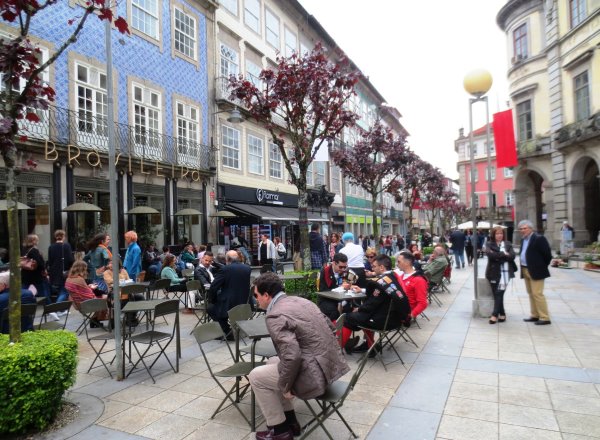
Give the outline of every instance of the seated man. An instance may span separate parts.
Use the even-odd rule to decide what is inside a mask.
[[[432,256],[429,261],[424,270],[424,273],[431,284],[439,285],[442,281],[443,276],[446,268],[449,263],[447,258],[443,247],[438,246],[434,248]]]
[[[359,307],[355,307],[352,312],[347,314],[342,332],[342,344],[348,354],[352,353],[359,340],[358,336],[350,338],[352,331],[360,330],[361,325],[375,329],[396,329],[410,317],[410,307],[408,299],[402,290],[400,281],[397,275],[392,271],[390,256],[380,254],[372,262],[372,268],[376,275],[376,279],[368,279],[366,293],[367,297]],[[355,351],[366,351],[373,343],[373,333],[365,330],[366,342]],[[352,286],[353,290],[360,291],[360,287]],[[370,355],[375,356],[375,351]]]
[[[254,295],[261,309],[266,310],[266,325],[278,355],[269,359],[267,364],[253,369],[249,376],[249,380],[259,405],[266,420],[267,430],[256,432],[256,439],[293,440],[294,435],[300,435],[301,429],[296,417],[292,400],[294,396],[304,399],[310,399],[322,395],[328,386],[350,370],[340,353],[332,324],[318,309],[315,304],[304,298],[293,296],[286,296],[282,282],[275,273],[265,273],[254,281]]]
[[[344,281],[344,276],[347,270],[348,259],[346,255],[341,253],[334,254],[332,262],[324,267],[321,271],[320,275],[319,288],[320,292],[331,290],[341,285]],[[337,301],[325,298],[319,297],[318,304],[320,311],[335,322],[340,315],[339,304]]]
[[[9,304],[9,296],[10,274],[9,270],[4,272],[0,273],[0,313],[7,309]],[[30,290],[22,288],[21,291],[21,304],[35,304],[36,302],[34,295]],[[28,331],[33,330],[33,322],[31,318],[27,316],[22,316],[21,321],[21,331]],[[9,323],[7,318],[3,323],[2,327],[0,330],[1,333],[9,333]]]
[[[208,294],[208,298],[209,304],[207,312],[211,318],[219,323],[225,335],[232,340],[231,328],[228,321],[228,311],[235,306],[248,303],[250,283],[251,270],[250,266],[241,263],[237,251],[231,250],[226,253],[227,265],[222,267],[215,277],[210,287]]]
[[[207,290],[214,279],[213,271],[212,266],[214,257],[212,252],[206,251],[201,259],[199,264],[194,273],[194,279],[199,280],[203,285]]]
[[[408,298],[411,309],[411,317],[415,318],[421,314],[428,306],[428,281],[423,275],[418,273],[413,267],[414,255],[408,251],[404,250],[397,254],[396,261],[398,267],[402,272],[400,278],[401,285]]]

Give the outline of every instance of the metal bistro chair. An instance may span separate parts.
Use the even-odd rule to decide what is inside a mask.
[[[94,367],[98,359],[112,378],[112,374],[102,357],[103,354],[109,353],[115,351],[114,347],[105,351],[104,350],[109,341],[114,340],[114,333],[106,331],[105,327],[101,327],[97,329],[101,333],[97,333],[96,330],[88,329],[88,324],[96,313],[108,311],[108,305],[106,299],[90,299],[81,303],[79,311],[84,317],[83,330],[89,344],[95,353],[95,357],[87,372],[88,373],[94,368],[100,367],[100,365]],[[97,342],[101,342],[99,349],[94,344]],[[113,355],[113,358],[110,362],[111,366],[115,358]]]
[[[148,295],[148,287],[143,285],[135,284],[127,284],[120,287],[120,295],[122,301],[135,301],[143,297],[143,299],[146,299]],[[146,320],[147,322],[152,319],[151,312],[143,312],[142,317],[146,315]],[[128,322],[133,323],[134,321],[133,319]]]
[[[198,325],[209,322],[210,318],[207,312],[207,307],[208,305],[206,292],[200,280],[194,280],[186,282],[187,298],[187,308],[191,309],[197,320],[197,322],[190,333],[191,334]]]
[[[150,370],[163,355],[173,371],[177,373],[179,369],[179,357],[176,352],[176,365],[174,367],[166,353],[166,350],[175,337],[177,329],[179,325],[179,301],[174,299],[156,304],[154,311],[154,318],[151,322],[151,329],[147,331],[134,335],[129,338],[139,357],[127,374],[126,378],[135,370],[140,362],[141,362],[155,384],[155,380]],[[174,323],[170,331],[156,331],[155,324],[157,318],[175,313]],[[149,366],[144,360],[155,355],[156,357]],[[147,346],[143,353],[138,349],[138,345],[145,345]],[[150,352],[151,348],[158,345],[159,351]]]
[[[47,305],[43,305],[43,313],[40,319],[38,326],[38,330],[65,330],[67,322],[72,301],[66,301]],[[59,321],[52,321],[48,322],[47,318],[50,313],[58,313],[61,312],[66,312],[63,322]]]
[[[235,338],[236,338],[236,346],[239,347],[240,357],[242,354],[250,354],[252,350],[250,345],[246,344],[242,346],[237,341],[238,337],[243,339],[244,335],[237,325],[237,322],[252,319],[254,314],[250,305],[251,304],[242,304],[232,308],[228,312],[229,321]],[[255,345],[255,355],[260,357],[263,359],[275,356],[276,351],[271,338],[259,340]]]
[[[171,280],[166,278],[164,279],[158,279],[151,285],[150,290],[150,299],[154,299],[156,293],[156,297],[159,297],[162,293],[162,297],[169,299],[168,298],[168,289],[170,285]]]
[[[246,416],[239,406],[238,403],[250,388],[250,383],[245,384],[240,390],[239,386],[239,379],[243,377],[247,378],[248,374],[256,367],[265,364],[261,362],[254,363],[250,362],[235,362],[230,366],[224,369],[217,371],[213,371],[206,353],[203,348],[203,344],[224,336],[223,332],[220,326],[217,322],[212,321],[201,325],[194,329],[193,333],[204,359],[210,375],[226,396],[211,416],[211,420],[220,412],[225,410],[231,406],[234,406],[247,423],[252,426],[251,420]],[[236,380],[228,391],[224,386],[220,379],[224,381],[235,378]],[[235,400],[232,396],[236,396]],[[228,401],[228,405],[224,406]]]
[[[35,317],[37,310],[37,304],[21,304],[21,319],[27,318],[31,319],[32,330],[34,327]],[[5,308],[0,315],[0,334],[4,327],[4,323],[9,321],[9,312],[8,308]]]
[[[327,387],[324,394],[314,399],[318,405],[318,414],[308,400],[304,401],[314,418],[302,427],[303,433],[299,440],[307,438],[317,427],[321,427],[329,439],[333,440],[333,436],[329,432],[323,423],[332,415],[336,414],[350,432],[355,439],[359,437],[352,429],[340,412],[340,409],[343,405],[346,399],[355,386],[361,376],[371,351],[375,349],[373,344],[365,355],[360,361],[358,366],[351,378],[349,382],[339,380],[334,382]]]
[[[342,313],[337,319],[335,324],[336,330],[336,337],[340,346],[340,350],[342,355],[344,355],[344,350],[342,344],[342,336],[343,328],[345,320],[345,313]]]

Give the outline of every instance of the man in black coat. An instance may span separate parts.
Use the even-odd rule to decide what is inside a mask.
[[[457,228],[450,236],[450,241],[452,245],[452,250],[455,260],[456,268],[459,269],[462,263],[462,268],[466,267],[465,266],[464,256],[465,240],[465,233]]]
[[[523,220],[517,225],[522,237],[520,253],[521,276],[525,281],[526,289],[528,293],[530,302],[530,317],[523,320],[527,322],[533,322],[537,325],[546,325],[551,324],[546,299],[543,293],[544,285],[544,279],[550,277],[548,267],[552,258],[551,250],[548,242],[545,237],[533,232],[533,223],[528,220]]]
[[[240,262],[239,257],[236,251],[231,250],[226,253],[226,260],[227,264],[216,274],[208,293],[209,305],[207,312],[211,318],[219,323],[224,333],[232,340],[234,335],[230,335],[231,329],[228,322],[228,311],[232,308],[238,305],[248,303],[250,291],[250,285],[251,267]]]

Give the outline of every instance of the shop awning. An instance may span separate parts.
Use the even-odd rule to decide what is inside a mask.
[[[298,210],[295,208],[289,208],[277,206],[240,204],[234,203],[230,203],[226,205],[229,208],[247,215],[257,217],[263,220],[274,221],[298,221]],[[326,217],[322,218],[319,213],[308,211],[308,222],[321,222],[330,220]]]

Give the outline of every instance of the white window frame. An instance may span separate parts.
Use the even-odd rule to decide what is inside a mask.
[[[227,96],[229,95],[228,82],[227,80],[230,75],[239,75],[239,53],[235,50],[226,44],[221,42],[219,54],[220,56],[220,68],[219,72],[220,76],[223,80],[221,82],[221,92]]]
[[[246,79],[250,80],[255,86],[260,88],[262,83],[259,78],[262,68],[261,66],[255,63],[248,59],[245,60],[246,68]]]
[[[573,89],[574,111],[574,120],[577,122],[588,119],[591,113],[590,107],[590,75],[588,70],[585,70],[573,76]],[[577,85],[585,76],[585,83],[579,86]]]
[[[132,28],[155,40],[159,40],[160,36],[160,7],[162,3],[158,0],[131,0],[131,24]],[[154,4],[154,10],[148,8]],[[149,19],[149,23],[144,20]],[[139,26],[141,22],[144,26]]]
[[[219,0],[219,5],[232,14],[236,16],[238,16],[238,0]]]
[[[277,179],[283,179],[283,157],[280,151],[278,146],[273,142],[269,142],[269,177]]]
[[[514,206],[514,202],[515,198],[514,191],[505,191],[504,194],[505,202],[505,206]]]
[[[496,168],[494,167],[486,167],[486,172],[485,170],[486,177],[486,181],[490,180],[488,176],[491,174],[491,179],[493,182],[496,178]]]
[[[479,177],[478,168],[476,167],[474,168],[475,174],[475,182],[478,182]],[[468,175],[469,182],[471,182],[471,170],[469,170]]]
[[[200,107],[190,104],[176,98],[175,103],[176,136],[177,144],[177,150],[179,162],[188,165],[196,165],[199,160],[200,153],[199,149],[200,145]]]
[[[264,142],[262,138],[249,134],[247,135],[248,171],[249,173],[259,175],[264,175]]]
[[[93,148],[97,148],[104,151],[108,149],[108,129],[107,125],[108,115],[107,79],[106,71],[77,60],[74,64],[73,78],[75,86],[75,111],[77,115],[77,125],[78,143]],[[80,70],[85,72],[86,80],[80,79],[79,75]],[[82,100],[89,104],[89,106],[81,107]],[[80,95],[85,91],[85,96]],[[101,86],[104,80],[104,87]]]
[[[586,16],[586,0],[569,0],[569,15],[570,25],[571,29],[576,27],[585,20]]]
[[[35,113],[40,118],[40,122],[33,122],[25,119],[25,114],[23,114],[24,118],[18,121],[19,128],[22,134],[29,137],[47,139],[49,138],[49,115],[48,110],[28,108],[25,113]],[[49,57],[49,50],[45,47],[38,45],[37,47],[41,52],[41,63],[45,62]],[[48,85],[50,78],[49,68],[42,72],[42,81]],[[0,31],[0,39],[7,39],[11,40],[16,37]],[[25,79],[21,78],[18,89],[13,89],[16,91],[22,91],[26,83]],[[5,85],[2,73],[0,73],[0,91],[5,90]]]
[[[318,161],[314,161],[316,162],[313,162],[314,166],[314,186],[317,187],[323,185],[325,185],[326,171],[325,162]]]
[[[241,170],[240,147],[241,132],[234,128],[226,125],[222,125],[221,135],[222,153],[222,163],[224,168],[229,168],[239,170]]]
[[[342,180],[340,168],[335,165],[332,165],[330,169],[330,181],[331,181],[330,185],[331,191],[337,194],[341,193],[342,184],[341,180]]]
[[[266,7],[265,10],[265,38],[266,42],[279,51],[281,42],[280,33],[280,22],[279,17]]]
[[[247,27],[252,30],[258,34],[260,34],[261,24],[261,15],[260,0],[244,0],[244,22]]]
[[[314,186],[313,183],[313,176],[314,178],[313,168],[314,162],[307,167],[306,172],[306,185],[311,187]]]
[[[503,170],[504,179],[505,178],[513,178],[514,174],[514,170],[513,169],[508,167],[504,167]]]
[[[161,145],[162,123],[164,111],[162,107],[162,93],[158,90],[143,85],[137,82],[132,82],[132,88],[131,92],[134,134],[134,151],[137,156],[162,158],[163,154]],[[137,93],[139,89],[141,93]]]
[[[296,34],[292,30],[285,26],[284,27],[284,32],[285,48],[284,53],[285,51],[285,57],[290,57],[292,54],[297,52],[298,38]],[[293,38],[293,46],[291,45]]]
[[[178,7],[174,6],[173,19],[174,38],[173,47],[176,52],[186,58],[197,60],[197,27],[198,29],[196,18]],[[177,26],[177,23],[181,23],[182,28]],[[178,43],[184,50],[177,47]],[[178,14],[183,16],[178,18]]]
[[[531,99],[527,99],[517,103],[515,107],[516,113],[516,120],[517,138],[519,142],[527,141],[533,139],[534,128],[533,121],[533,103]],[[528,104],[528,111],[524,112],[520,110]]]

